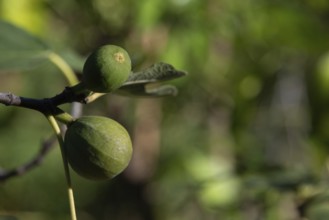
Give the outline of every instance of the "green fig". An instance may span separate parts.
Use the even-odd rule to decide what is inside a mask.
[[[69,124],[64,138],[64,142],[67,158],[69,163],[75,172],[76,171],[80,176],[94,180],[103,180],[113,178],[124,170],[128,165],[132,156],[132,143],[129,135],[125,128],[117,122],[109,118],[98,116],[85,116],[75,120]]]
[[[118,46],[114,45],[104,45],[96,50],[88,56],[83,68],[83,76],[82,81],[86,88],[87,89],[94,92],[104,93],[108,93],[119,88],[128,78],[131,71],[131,60],[126,50]]]

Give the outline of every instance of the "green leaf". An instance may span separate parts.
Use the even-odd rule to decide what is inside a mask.
[[[0,19],[0,69],[11,70],[19,70],[32,68],[39,64],[43,61],[47,59],[47,55],[49,52],[49,47],[42,41],[38,38],[30,34],[24,30],[9,23]]]
[[[126,83],[124,83],[124,86],[126,86],[134,84],[145,84],[153,82],[163,81],[170,80],[180,77],[185,76],[186,72],[181,71],[177,70],[171,65],[166,63],[161,62],[159,63],[153,64],[152,66],[142,71],[134,73],[131,73]]]
[[[121,95],[134,96],[151,97],[155,97],[170,96],[177,95],[178,91],[176,87],[172,85],[167,85],[147,84],[148,85],[141,84],[136,84],[127,87],[123,89],[119,89],[119,90],[115,92]]]
[[[173,95],[173,96],[177,95],[178,91],[176,87],[172,85],[162,85],[152,88],[146,88],[146,91],[149,96],[168,96]]]
[[[170,80],[184,76],[187,74],[186,72],[177,70],[171,65],[166,63],[161,62],[152,65],[152,66],[144,70],[139,72],[131,73],[126,83],[116,91],[116,93],[124,95],[144,96],[149,97],[155,97],[173,95],[177,95],[177,90],[174,86],[170,85],[162,85],[158,83],[161,82]]]

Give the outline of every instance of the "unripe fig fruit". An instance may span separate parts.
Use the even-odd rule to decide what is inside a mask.
[[[106,45],[97,49],[88,57],[84,65],[83,70],[83,76],[82,80],[88,90],[93,91],[93,92],[106,93],[110,92],[118,88],[127,80],[129,75],[131,71],[131,61],[129,55],[126,50],[118,46],[112,45]]]
[[[117,122],[109,118],[98,116],[85,116],[80,118],[79,118],[69,124],[64,139],[64,143],[68,161],[72,168],[80,175],[86,178],[96,180],[102,180],[112,178],[122,172],[128,165],[132,155],[132,145],[130,137],[125,128]]]

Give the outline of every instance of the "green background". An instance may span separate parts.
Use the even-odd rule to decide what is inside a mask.
[[[1,0],[0,5],[0,17],[20,27],[44,41],[51,48],[66,59],[79,75],[86,56],[97,47],[104,44],[115,44],[126,48],[132,58],[135,72],[162,60],[188,72],[188,76],[171,81],[179,90],[178,96],[152,99],[127,97],[109,94],[84,107],[83,115],[103,115],[117,120],[127,128],[134,142],[134,155],[130,165],[124,173],[110,181],[96,182],[83,179],[73,173],[73,184],[79,220],[125,219],[130,220],[207,220],[228,219],[233,220],[276,219],[329,219],[328,174],[329,115],[327,111],[329,102],[329,2],[325,0],[277,0],[273,1],[259,0],[240,1],[236,0],[80,0],[72,1],[38,0]],[[63,167],[58,145],[44,159],[40,166],[25,174],[0,183],[0,219],[43,220],[70,219]],[[0,171],[16,167],[30,160],[38,151],[43,140],[51,136],[52,130],[42,115],[32,111],[1,105],[0,110]],[[0,91],[35,98],[50,97],[62,91],[67,84],[62,74],[51,62],[35,56],[39,51],[28,54],[12,51],[14,55],[23,56],[25,62],[8,62],[12,55],[2,46],[0,50]]]

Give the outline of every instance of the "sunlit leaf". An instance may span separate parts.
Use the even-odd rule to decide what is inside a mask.
[[[19,70],[32,68],[39,64],[43,61],[47,59],[47,55],[49,52],[49,47],[42,41],[38,38],[30,34],[24,30],[9,23],[0,19],[0,69],[13,70]]]

